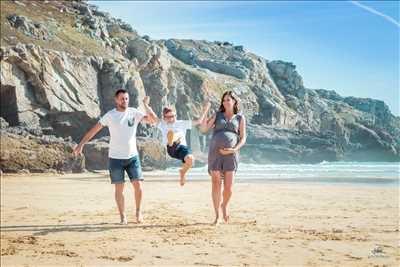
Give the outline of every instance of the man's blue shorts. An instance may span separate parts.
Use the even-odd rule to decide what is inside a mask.
[[[119,159],[109,158],[109,170],[111,179],[111,183],[114,184],[124,183],[125,181],[125,170],[128,175],[131,182],[137,180],[142,181],[143,179],[141,167],[140,160],[138,155],[137,155],[133,157],[128,159]]]

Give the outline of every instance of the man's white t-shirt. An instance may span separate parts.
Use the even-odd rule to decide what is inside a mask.
[[[140,121],[146,114],[134,108],[128,108],[123,112],[118,111],[114,108],[102,116],[99,121],[100,124],[109,128],[110,135],[109,152],[109,157],[116,159],[128,159],[134,156],[138,155],[136,143],[136,137],[137,127]]]
[[[167,145],[168,141],[167,140],[167,135],[168,131],[172,130],[175,134],[180,136],[181,137],[180,142],[181,144],[186,146],[186,132],[187,130],[192,128],[192,121],[190,120],[177,120],[173,123],[167,123],[163,120],[158,123],[157,127],[161,130],[162,134],[162,140],[163,144]]]

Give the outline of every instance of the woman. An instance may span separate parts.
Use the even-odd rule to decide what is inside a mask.
[[[238,99],[232,91],[226,91],[222,97],[219,109],[208,122],[201,125],[201,131],[204,133],[213,127],[213,133],[209,148],[208,163],[208,171],[212,178],[212,197],[215,213],[214,225],[219,224],[219,208],[221,207],[223,218],[225,222],[229,222],[229,216],[227,211],[227,207],[232,194],[232,184],[234,176],[238,166],[238,155],[240,148],[246,143],[246,124],[245,117],[239,113]],[[221,202],[221,174],[223,177],[223,183],[222,204]]]

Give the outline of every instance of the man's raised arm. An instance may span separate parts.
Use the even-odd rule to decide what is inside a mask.
[[[144,107],[146,112],[146,116],[143,119],[144,122],[146,123],[153,124],[157,124],[159,123],[159,119],[155,113],[149,105],[150,100],[149,96],[145,96],[143,100]]]

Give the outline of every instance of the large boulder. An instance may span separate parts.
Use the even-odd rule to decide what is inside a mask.
[[[74,157],[72,154],[72,143],[66,142],[62,139],[57,138],[53,136],[48,136],[36,137],[29,135],[23,137],[20,135],[13,134],[2,130],[0,139],[1,145],[0,154],[1,152],[0,169],[5,172],[18,172],[22,170],[29,172],[37,172],[41,173],[46,172],[81,172],[85,169],[84,160],[82,157]]]
[[[139,155],[143,170],[166,169],[166,151],[164,146],[157,140],[152,138],[137,137],[137,143]],[[108,153],[109,136],[94,140],[85,145],[83,152],[85,159],[85,165],[88,170],[101,170],[108,169],[109,160]]]
[[[138,150],[142,165],[144,170],[165,169],[167,168],[166,161],[166,155],[167,155],[165,146],[162,145],[158,140],[151,138],[138,137],[137,142]]]
[[[85,158],[85,165],[88,170],[103,170],[108,169],[109,161],[108,153],[108,149],[109,137],[102,137],[104,138],[97,139],[90,142],[86,144],[85,145],[83,149],[83,154]]]

